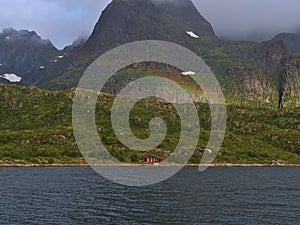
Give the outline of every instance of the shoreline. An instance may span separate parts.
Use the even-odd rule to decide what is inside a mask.
[[[10,164],[0,164],[0,168],[65,168],[79,168],[100,167],[145,167],[160,168],[167,167],[165,168],[172,167],[177,167],[182,165],[162,164],[120,164],[116,165],[112,164],[91,165],[87,164],[16,164],[12,163]],[[244,164],[224,163],[218,163],[214,164],[201,164],[203,165],[195,164],[187,164],[183,167],[200,167],[223,168],[227,168],[242,167],[246,168],[255,167],[300,167],[300,164]]]

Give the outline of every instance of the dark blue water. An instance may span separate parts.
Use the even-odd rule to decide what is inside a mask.
[[[200,174],[196,168],[186,168],[177,175],[164,183],[148,187],[140,188],[120,186],[105,180],[88,168],[0,168],[0,224],[300,224],[300,168],[212,168]]]

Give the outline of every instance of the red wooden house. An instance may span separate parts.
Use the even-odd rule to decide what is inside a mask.
[[[159,160],[155,157],[151,156],[145,156],[144,159],[144,163],[157,163],[158,161]]]
[[[159,162],[160,163],[165,161],[165,159],[164,158],[160,158],[158,159],[157,157],[149,156],[145,156],[143,160],[145,164],[146,163],[158,163]]]

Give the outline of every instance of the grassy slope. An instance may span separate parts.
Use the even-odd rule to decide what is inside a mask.
[[[53,163],[80,163],[84,162],[76,146],[72,131],[71,117],[72,97],[75,90],[70,90],[59,92],[52,92],[30,87],[20,87],[0,84],[0,162]],[[225,141],[216,162],[249,163],[269,163],[273,160],[281,160],[288,163],[300,163],[300,132],[294,129],[300,122],[300,108],[279,110],[271,108],[259,108],[228,105],[228,127]],[[131,123],[133,132],[139,137],[143,138],[147,137],[148,121],[155,116],[160,116],[164,118],[169,127],[167,138],[159,147],[150,152],[144,153],[131,151],[120,144],[116,138],[110,125],[110,110],[114,97],[106,94],[99,102],[97,109],[97,125],[102,131],[102,140],[113,155],[126,162],[140,162],[141,157],[149,154],[161,157],[167,157],[171,150],[175,148],[178,140],[180,129],[178,115],[170,104],[156,103],[149,99],[137,104],[131,114]],[[199,140],[199,148],[191,159],[191,163],[198,163],[201,157],[201,149],[205,148],[209,134],[210,127],[209,122],[209,107],[204,104],[198,104],[199,113],[201,124],[201,136]]]

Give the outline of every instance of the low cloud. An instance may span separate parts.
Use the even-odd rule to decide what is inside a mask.
[[[27,29],[36,31],[41,36],[46,39],[50,39],[58,48],[63,48],[65,45],[70,44],[79,37],[88,37],[91,33],[102,11],[111,0],[10,0],[1,0],[0,17],[0,29],[11,27],[18,29]],[[218,36],[229,39],[260,40],[270,39],[276,34],[282,32],[295,32],[300,30],[300,14],[298,10],[300,7],[300,1],[296,0],[192,0],[200,12],[213,26]]]
[[[229,39],[238,39],[259,41],[269,39],[282,32],[295,32],[300,30],[300,15],[299,11],[300,5],[300,1],[296,0],[193,0],[198,9],[205,18],[209,20],[212,24],[216,33],[221,37]]]
[[[90,34],[102,11],[109,1],[101,0],[100,1],[94,0],[15,0],[1,0],[0,17],[0,29],[11,27],[17,29],[27,29],[36,31],[41,36],[46,39],[50,39],[58,48],[63,48],[65,45],[70,44],[79,37],[88,37]]]

